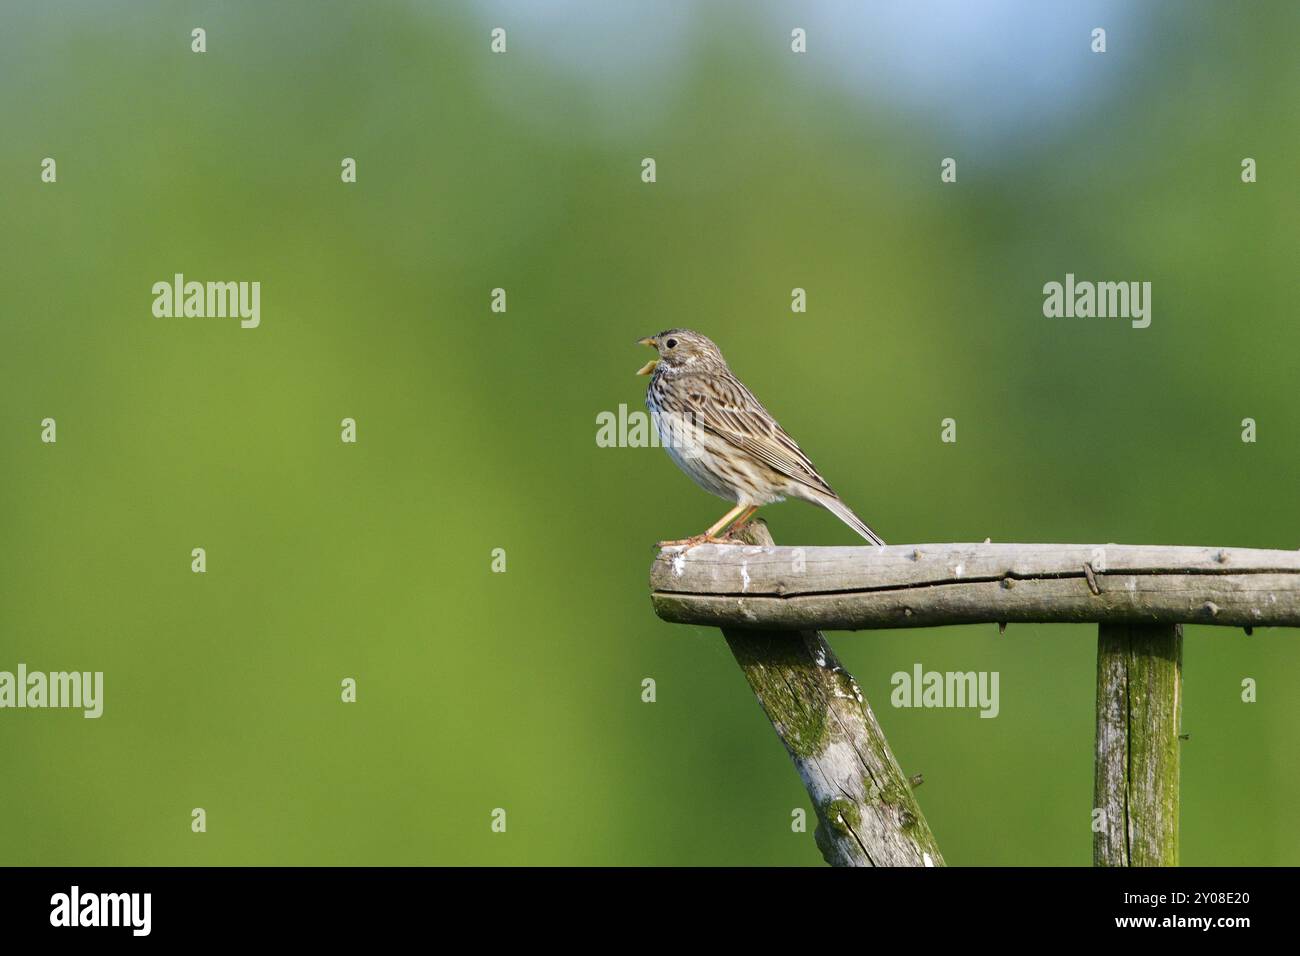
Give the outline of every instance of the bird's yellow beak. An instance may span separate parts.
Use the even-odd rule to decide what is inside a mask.
[[[637,371],[636,375],[650,375],[654,370],[659,360],[656,358],[649,361]],[[651,336],[640,339],[637,344],[643,345],[657,349],[658,343],[655,337]]]

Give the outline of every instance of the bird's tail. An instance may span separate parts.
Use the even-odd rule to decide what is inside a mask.
[[[868,541],[877,546],[884,547],[886,543],[840,499],[830,495],[821,495],[816,498],[816,503],[830,511],[846,524]]]

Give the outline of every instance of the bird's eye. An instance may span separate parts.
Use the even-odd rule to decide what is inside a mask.
[[[677,344],[677,339],[669,338],[666,342],[666,346],[669,350],[675,348]]]

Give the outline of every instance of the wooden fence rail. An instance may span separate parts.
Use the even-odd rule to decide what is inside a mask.
[[[777,547],[761,521],[754,521],[731,543],[662,548],[650,572],[654,612],[668,622],[719,626],[805,784],[819,819],[816,842],[832,865],[942,865],[943,860],[906,779],[857,684],[836,659],[819,631],[1016,622],[1099,623],[1093,840],[1095,865],[1176,865],[1178,861],[1178,801],[1183,623],[1241,627],[1300,626],[1300,551],[1159,546],[1050,544],[928,544],[886,547]]]

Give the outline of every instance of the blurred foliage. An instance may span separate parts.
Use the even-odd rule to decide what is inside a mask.
[[[648,61],[631,12],[593,40],[515,27],[509,5],[300,2],[6,3],[0,14],[0,257],[7,265],[0,301],[0,668],[104,670],[106,713],[0,711],[0,861],[27,864],[810,864],[820,861],[811,835],[790,832],[790,812],[807,798],[716,631],[659,623],[646,601],[653,541],[698,532],[726,508],[691,485],[660,450],[597,448],[595,415],[644,400],[636,338],[678,324],[704,330],[859,513],[891,541],[1013,540],[1298,546],[1297,259],[1295,4],[1152,3],[1102,58],[1087,52],[1088,8],[1051,56],[1087,94],[1042,103],[1049,120],[990,125],[1005,91],[977,65],[954,84],[961,120],[836,76],[836,67],[791,55],[783,5],[672,4],[671,70],[627,73],[618,45]],[[1092,627],[991,626],[835,636],[908,773],[925,772],[920,801],[950,864],[1089,862],[1095,637]],[[1300,864],[1295,631],[1190,629],[1186,639],[1182,845],[1185,864]],[[889,676],[920,661],[928,669],[1001,671],[1001,716],[889,708]],[[151,317],[151,284],[179,272],[195,279],[262,281],[262,324]],[[1153,324],[1043,318],[1041,286],[1065,276],[1153,282]],[[857,540],[829,514],[793,502],[765,510],[778,542],[826,545]],[[953,26],[903,3],[888,31],[865,38],[860,56]],[[993,5],[985,28],[1010,60],[1041,43],[1012,4]],[[488,28],[512,26],[507,56],[488,53]],[[958,184],[939,184],[939,158],[958,157]],[[339,183],[341,157],[358,158],[359,183]],[[342,677],[359,679],[358,704],[338,702]],[[190,808],[207,808],[209,833],[190,834]],[[1239,182],[1241,157],[1259,160],[1259,183]],[[342,417],[358,419],[358,445],[338,441]],[[58,184],[38,182],[42,157],[58,159]],[[43,417],[58,419],[58,445],[38,442]],[[206,27],[209,53],[189,52],[189,30]],[[808,314],[789,312],[792,287],[808,289]],[[578,25],[601,4],[557,6]],[[509,290],[506,315],[487,310],[495,286]],[[940,419],[958,420],[958,443],[939,442]],[[508,809],[508,834],[490,833],[492,808]],[[641,157],[657,158],[658,183],[640,182]],[[1259,703],[1239,701],[1245,676],[1259,680]],[[188,570],[195,546],[208,549],[207,575]],[[489,573],[493,547],[507,549],[508,573]],[[1259,422],[1258,444],[1238,439],[1245,416]],[[657,703],[639,700],[645,676],[657,680]]]

